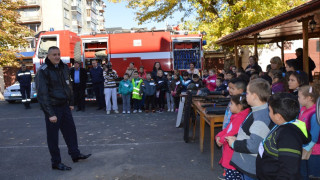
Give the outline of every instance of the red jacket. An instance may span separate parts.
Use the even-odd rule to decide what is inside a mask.
[[[249,108],[246,109],[236,114],[233,114],[230,119],[230,122],[227,127],[217,134],[216,137],[220,137],[220,143],[223,143],[223,147],[222,158],[221,158],[219,163],[225,168],[235,170],[235,168],[234,167],[230,165],[230,161],[231,161],[234,150],[229,146],[227,140],[226,142],[225,137],[230,136],[235,136],[238,132],[241,125],[249,113],[251,109]]]
[[[216,74],[212,76],[207,77],[209,78],[203,79],[203,82],[209,90],[210,91],[214,91],[216,88],[216,81],[217,77]]]

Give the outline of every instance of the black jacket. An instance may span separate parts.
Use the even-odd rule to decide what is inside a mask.
[[[155,80],[156,84],[156,89],[162,91],[167,91],[168,86],[167,85],[167,78],[165,76],[159,77],[157,76]]]
[[[68,66],[61,61],[56,68],[46,57],[45,62],[39,69],[36,75],[36,80],[37,98],[40,105],[45,114],[50,117],[55,116],[54,111],[52,107],[55,106],[59,106],[68,105],[73,106],[74,102],[73,101],[73,95],[70,86],[69,70]]]
[[[259,152],[263,155],[258,154],[256,161],[256,165],[257,175],[259,179],[264,180],[276,180],[280,179],[297,180],[303,179],[300,176],[300,168],[302,149],[302,144],[308,144],[311,139],[311,135],[307,131],[305,125],[304,128],[307,134],[307,138],[300,128],[293,124],[289,123],[289,124],[282,125],[270,133],[266,138],[263,145],[264,149]]]
[[[20,86],[31,86],[32,76],[31,77],[31,72],[28,70],[24,70],[26,71],[19,70],[16,75],[16,79],[20,84]]]
[[[87,77],[87,73],[85,69],[84,68],[80,68],[80,74],[79,72],[80,78],[79,76],[80,82],[80,87],[83,89],[87,88],[86,87]],[[74,76],[75,68],[71,68],[70,71],[70,76],[72,85],[74,85]]]

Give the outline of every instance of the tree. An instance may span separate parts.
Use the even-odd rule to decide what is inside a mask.
[[[25,26],[20,25],[18,22],[20,15],[18,11],[19,7],[25,4],[25,1],[21,0],[2,0],[0,3],[0,67],[9,66],[16,66],[19,64],[16,60],[16,54],[20,52],[16,49],[20,46],[25,47],[28,42],[24,37],[27,37],[31,35],[30,30]]]
[[[223,36],[236,31],[240,29],[273,17],[304,3],[307,0],[289,0],[285,1],[273,0],[176,0],[159,1],[155,0],[128,0],[128,8],[136,9],[136,18],[140,24],[151,21],[161,22],[168,18],[172,17],[175,11],[185,12],[181,20],[183,22],[185,18],[191,15],[196,15],[194,23],[185,22],[183,27],[187,29],[193,29],[201,31],[206,31],[207,35],[206,37],[208,44],[205,48],[208,49],[218,48],[214,43],[217,39]],[[113,2],[122,2],[115,0],[109,0]]]

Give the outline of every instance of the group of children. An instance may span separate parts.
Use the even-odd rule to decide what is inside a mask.
[[[299,72],[292,72],[288,81],[290,92],[284,92],[274,93],[270,84],[267,80],[260,78],[250,80],[247,86],[247,81],[241,78],[233,78],[228,81],[228,90],[231,100],[226,111],[222,131],[217,134],[215,138],[217,145],[223,148],[222,156],[220,163],[225,170],[225,174],[219,178],[223,179],[247,180],[256,179],[302,179],[306,180],[312,177],[320,178],[320,126],[317,122],[316,117],[316,101],[320,93],[320,89],[318,85],[307,85],[306,77]]]

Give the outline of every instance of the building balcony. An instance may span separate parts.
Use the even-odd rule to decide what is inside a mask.
[[[23,24],[36,23],[40,23],[42,19],[41,19],[40,15],[32,16],[24,16],[22,14],[18,21],[19,24]]]
[[[82,13],[82,9],[77,5],[72,3],[71,7],[71,11],[76,11],[81,14]]]
[[[86,20],[91,22],[95,24],[99,24],[98,23],[96,19],[91,17],[87,17]]]
[[[99,8],[97,8],[99,12],[104,12],[104,7],[100,6],[97,7]]]
[[[22,8],[29,8],[36,7],[40,7],[40,5],[39,0],[25,0],[25,5],[19,7]]]
[[[83,27],[82,26],[82,22],[81,21],[73,20],[72,23],[73,26],[77,26],[79,28]]]

